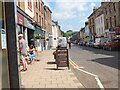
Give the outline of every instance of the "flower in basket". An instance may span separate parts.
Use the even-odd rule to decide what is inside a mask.
[[[35,39],[41,39],[41,35],[40,34],[36,34],[38,35],[35,35]]]

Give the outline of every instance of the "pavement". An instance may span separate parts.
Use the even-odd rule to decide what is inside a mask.
[[[73,70],[66,68],[68,67],[59,67],[59,68],[57,71],[55,62],[52,52],[53,54],[53,50],[45,50],[47,51],[43,51],[39,56],[40,61],[35,61],[32,65],[28,65],[28,70],[24,72],[22,72],[20,73],[21,77],[21,80],[22,88],[50,88],[48,89],[57,88],[61,88],[65,89],[70,88],[74,88],[78,89],[80,88],[84,88],[82,84],[79,81],[72,71]]]

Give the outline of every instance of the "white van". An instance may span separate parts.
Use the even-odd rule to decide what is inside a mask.
[[[59,37],[58,40],[58,45],[62,47],[67,47],[67,41],[66,37]]]

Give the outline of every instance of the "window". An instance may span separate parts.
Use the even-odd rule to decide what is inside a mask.
[[[39,16],[39,22],[41,25],[41,16]]]
[[[43,26],[43,17],[42,19],[42,28]]]
[[[111,8],[109,4],[109,13],[111,13]]]
[[[110,27],[112,27],[112,18],[110,16]]]
[[[116,27],[116,16],[114,16],[114,23]]]
[[[28,10],[29,8],[32,12],[32,1],[30,0],[28,0]]]
[[[36,20],[38,23],[38,13],[36,13]]]
[[[39,12],[41,9],[41,3],[39,1]]]
[[[18,6],[20,6],[20,1],[18,1]]]
[[[101,18],[101,24],[102,22],[102,16]]]
[[[38,8],[38,4],[37,0],[36,1],[36,8]]]
[[[113,7],[114,11],[116,11],[115,4],[116,3],[113,3]]]
[[[108,19],[106,19],[106,29],[108,29]]]
[[[106,16],[107,14],[107,9],[105,8]]]

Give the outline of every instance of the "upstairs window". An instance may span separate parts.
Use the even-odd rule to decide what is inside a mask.
[[[32,12],[32,1],[30,0],[28,0],[28,10],[29,8]]]

